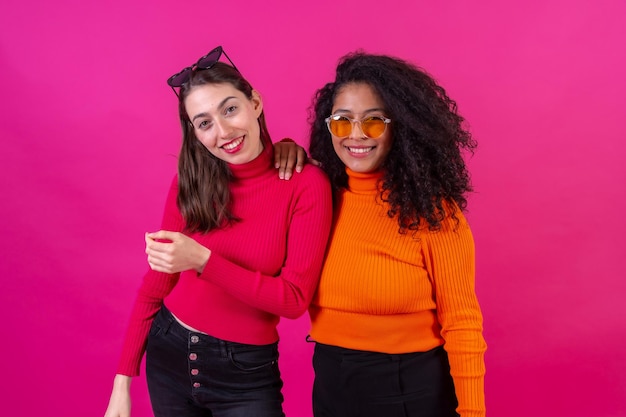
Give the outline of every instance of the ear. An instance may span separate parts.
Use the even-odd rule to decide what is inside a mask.
[[[263,103],[262,98],[259,92],[258,91],[253,89],[252,91],[252,95],[250,100],[252,104],[257,118],[260,117],[261,114],[263,110]]]

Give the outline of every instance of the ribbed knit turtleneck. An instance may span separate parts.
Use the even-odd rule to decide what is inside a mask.
[[[312,338],[321,343],[353,349],[389,353],[402,353],[426,351],[443,344],[448,354],[459,405],[458,412],[464,417],[484,416],[483,376],[484,372],[483,354],[486,347],[482,334],[482,318],[474,290],[474,246],[471,232],[462,213],[456,211],[460,222],[455,230],[455,220],[445,219],[439,232],[421,231],[416,237],[411,233],[399,234],[397,219],[387,217],[388,206],[377,198],[377,182],[383,176],[381,172],[370,174],[356,173],[347,169],[349,189],[341,191],[338,197],[334,223],[319,286],[310,308]]]
[[[378,191],[378,181],[383,177],[383,171],[378,171],[371,173],[358,173],[346,168],[346,172],[348,175],[348,187],[351,192],[358,194],[376,194]]]
[[[145,275],[134,306],[118,369],[119,374],[133,376],[138,374],[150,327],[154,317],[164,303],[179,320],[190,327],[224,340],[257,345],[272,343],[278,340],[277,325],[281,316],[295,318],[305,312],[316,289],[332,218],[332,199],[328,180],[319,168],[309,165],[289,181],[280,180],[277,171],[273,166],[273,148],[267,145],[260,155],[250,162],[238,165],[229,164],[233,179],[228,185],[231,195],[230,208],[237,221],[205,233],[190,234],[191,238],[212,251],[211,255],[201,275],[192,270],[170,275],[149,270]],[[178,190],[176,177],[168,195],[161,230],[183,232],[185,224],[176,202]]]
[[[268,176],[276,175],[276,171],[273,167],[273,147],[269,146],[265,146],[261,153],[255,158],[253,160],[243,164],[227,164],[232,174],[234,180],[243,181],[250,179],[264,178]]]

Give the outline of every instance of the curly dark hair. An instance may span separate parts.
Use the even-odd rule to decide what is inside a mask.
[[[467,203],[466,194],[472,190],[469,173],[463,158],[463,150],[473,154],[476,144],[469,131],[464,127],[465,121],[457,112],[456,104],[428,73],[407,61],[386,55],[375,55],[357,51],[341,57],[336,70],[336,79],[318,90],[314,97],[309,113],[311,128],[310,151],[311,157],[321,162],[323,168],[329,177],[335,193],[348,185],[348,177],[344,165],[335,152],[325,120],[331,113],[335,98],[343,86],[353,83],[364,83],[372,87],[384,103],[386,116],[392,120],[390,126],[393,137],[392,147],[382,166],[384,173],[379,185],[379,199],[389,205],[388,216],[397,217],[400,234],[427,226],[429,230],[439,230],[445,217],[449,215],[458,222],[456,209],[465,210]]]

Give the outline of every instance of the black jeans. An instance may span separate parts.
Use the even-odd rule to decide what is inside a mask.
[[[201,333],[190,331],[179,324],[167,308],[163,307],[156,317],[151,328],[146,351],[146,376],[153,410],[155,417],[285,417],[282,409],[283,397],[281,392],[282,382],[278,366],[278,352],[277,343],[259,346],[229,342]]]
[[[441,346],[426,352],[399,354],[390,354],[353,350],[316,343],[313,359],[315,374],[313,393],[313,410],[316,417],[459,417],[455,410],[458,405],[449,366],[447,354]]]

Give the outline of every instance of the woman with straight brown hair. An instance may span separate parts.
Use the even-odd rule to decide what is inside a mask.
[[[218,46],[193,65],[170,77],[168,83],[177,95],[183,138],[177,174],[167,198],[161,230],[146,234],[146,251],[150,268],[143,280],[134,305],[106,417],[130,416],[130,380],[139,374],[140,363],[146,350],[146,374],[154,416],[259,417],[282,417],[282,382],[278,366],[278,339],[277,326],[280,317],[297,318],[306,311],[317,285],[331,221],[332,201],[328,179],[318,167],[309,166],[297,177],[288,182],[280,180],[274,164],[272,143],[264,119],[262,98],[234,66],[219,61],[224,51]]]

